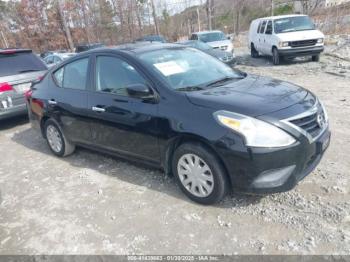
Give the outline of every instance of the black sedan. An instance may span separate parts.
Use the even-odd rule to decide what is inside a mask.
[[[41,81],[34,84],[31,92],[27,93],[29,116],[33,126],[41,132],[52,152],[58,156],[66,156],[72,153],[77,145],[161,167],[168,174],[173,174],[180,188],[191,199],[203,204],[211,204],[221,200],[230,189],[250,193],[272,193],[290,190],[316,167],[329,144],[330,138],[327,115],[324,106],[312,93],[298,86],[278,80],[244,73],[232,69],[211,56],[195,49],[173,44],[150,44],[146,45],[128,45],[115,49],[96,49],[78,55],[51,69]]]
[[[179,42],[176,43],[184,45],[186,46],[195,48],[204,52],[214,57],[227,64],[233,65],[236,61],[235,57],[233,53],[221,50],[217,48],[213,48],[213,47],[201,41],[195,40],[189,40],[185,41]]]

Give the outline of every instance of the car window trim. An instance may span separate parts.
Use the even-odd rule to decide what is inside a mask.
[[[56,87],[59,88],[67,90],[73,90],[84,91],[88,91],[90,87],[90,83],[91,61],[91,55],[89,54],[90,55],[78,56],[80,57],[73,56],[75,57],[71,59],[67,59],[67,60],[62,62],[58,68],[54,69],[51,73],[51,77]],[[87,75],[85,86],[85,89],[78,89],[60,86],[58,84],[54,76],[55,73],[66,66],[67,65],[74,62],[78,60],[84,59],[88,57]]]
[[[92,54],[91,59],[92,59],[91,64],[91,75],[90,73],[91,79],[91,88],[89,91],[95,94],[99,94],[110,95],[123,99],[129,99],[133,101],[141,101],[140,99],[131,97],[108,92],[101,91],[97,91],[96,87],[97,83],[96,82],[97,68],[96,64],[98,55],[99,56],[107,56],[114,57],[123,61],[134,67],[141,76],[146,80],[146,84],[152,91],[155,97],[157,98],[160,96],[158,92],[154,87],[154,83],[150,79],[142,70],[138,65],[126,57],[121,54],[112,53],[108,52],[98,52],[100,53],[96,53]]]

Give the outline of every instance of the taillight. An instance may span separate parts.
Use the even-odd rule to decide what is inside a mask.
[[[25,95],[25,98],[29,101],[32,95],[33,91],[30,89],[26,91],[24,95]]]
[[[3,92],[12,91],[13,89],[12,85],[9,84],[5,82],[6,83],[0,83],[0,93]]]

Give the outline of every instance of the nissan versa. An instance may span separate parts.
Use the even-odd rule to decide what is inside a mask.
[[[33,84],[31,91],[26,94],[30,119],[34,128],[40,130],[52,152],[59,157],[71,154],[77,145],[155,165],[174,175],[179,186],[190,199],[203,204],[211,204],[221,200],[230,189],[248,193],[272,193],[290,190],[316,167],[329,144],[330,138],[327,115],[324,107],[314,94],[296,85],[278,80],[244,73],[233,69],[209,55],[195,49],[173,44],[154,44],[140,45],[134,44],[111,49],[97,49],[82,53],[51,69],[42,80]]]

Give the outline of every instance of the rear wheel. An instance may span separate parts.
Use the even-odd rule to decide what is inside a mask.
[[[173,173],[181,190],[192,200],[201,204],[213,204],[218,202],[224,197],[228,190],[228,182],[225,171],[215,155],[199,143],[185,143],[175,150],[172,166]]]
[[[74,152],[75,148],[75,145],[68,141],[63,134],[58,126],[55,121],[54,121],[50,119],[45,122],[44,130],[45,132],[45,137],[47,141],[49,147],[54,154],[61,157],[66,156]]]
[[[280,56],[278,52],[277,48],[274,47],[272,51],[273,55],[272,58],[274,66],[275,65],[279,65],[280,63]]]
[[[315,55],[313,56],[312,57],[312,61],[317,62],[321,61],[320,60],[320,55]]]
[[[259,53],[255,48],[253,42],[251,45],[251,57],[254,58],[258,58],[259,57]]]

